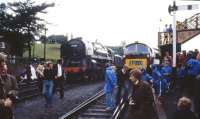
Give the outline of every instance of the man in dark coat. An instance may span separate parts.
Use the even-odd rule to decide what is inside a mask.
[[[57,89],[60,95],[60,99],[63,99],[64,95],[64,81],[65,77],[64,72],[62,65],[62,60],[58,60],[57,64],[54,66],[54,70],[56,75],[55,78],[54,82],[55,84],[55,88],[54,86],[55,90],[54,88],[55,92]]]
[[[132,90],[129,97],[128,114],[128,119],[157,119],[157,115],[155,109],[154,103],[154,99],[151,87],[150,86],[148,83],[140,79],[142,74],[141,70],[137,69],[134,69],[130,71],[130,79],[132,83]]]
[[[13,119],[13,112],[12,110],[13,100],[14,102],[16,98],[17,100],[17,95],[16,97],[18,87],[17,86],[17,82],[15,78],[11,75],[7,73],[7,71],[8,69],[6,64],[5,61],[0,59],[0,119]]]
[[[116,105],[119,104],[121,97],[122,95],[123,97],[124,98],[128,97],[128,85],[127,87],[128,83],[127,85],[129,78],[129,73],[128,66],[124,65],[123,68],[118,71],[117,72],[117,81],[118,89],[116,99]],[[126,86],[125,84],[126,82]]]

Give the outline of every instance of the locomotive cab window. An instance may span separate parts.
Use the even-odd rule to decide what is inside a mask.
[[[150,51],[150,49],[146,46],[142,44],[134,44],[127,46],[125,50],[125,54],[128,55],[135,55],[144,54],[148,54]]]

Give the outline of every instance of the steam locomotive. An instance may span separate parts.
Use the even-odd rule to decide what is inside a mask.
[[[110,53],[107,48],[106,48],[101,44],[96,42],[92,42],[86,41],[81,38],[74,38],[67,42],[62,44],[61,47],[61,57],[64,61],[63,63],[64,71],[67,75],[68,80],[79,79],[89,79],[91,80],[102,79],[104,75],[104,72],[105,64],[111,62],[112,60],[111,54]]]
[[[131,44],[130,44],[125,47],[124,52],[124,56],[123,61],[128,67],[132,69],[135,68],[143,68],[149,70],[149,65],[152,63],[155,56],[154,51],[147,45],[142,43],[136,42]]]

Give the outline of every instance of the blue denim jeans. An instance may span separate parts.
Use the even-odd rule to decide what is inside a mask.
[[[46,101],[46,103],[47,105],[52,104],[53,93],[53,89],[54,83],[53,85],[53,80],[43,80],[43,91],[42,92],[45,97]]]
[[[113,91],[109,92],[106,92],[106,107],[113,108],[114,108],[113,97]]]
[[[128,98],[129,92],[131,81],[129,80],[125,80],[123,92],[123,97],[125,101],[128,101]]]

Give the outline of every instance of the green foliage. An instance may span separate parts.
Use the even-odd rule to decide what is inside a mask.
[[[54,6],[53,2],[52,4],[43,3],[39,5],[35,5],[35,2],[30,1],[32,0],[27,0],[23,2],[19,1],[19,2],[8,3],[9,7],[13,12],[15,15],[15,28],[14,30],[18,31],[24,34],[29,34],[29,32],[32,37],[35,35],[39,35],[39,31],[40,33],[42,29],[43,31],[45,27],[44,23],[40,23],[45,20],[38,17],[37,16],[38,13],[47,13],[44,10],[49,7],[50,7]]]
[[[5,39],[5,41],[11,45],[11,48],[17,48],[21,49],[20,52],[15,51],[15,50],[10,50],[13,51],[14,51],[10,53],[18,55],[22,54],[23,49],[27,47],[29,48],[29,55],[31,52],[31,43],[35,40],[35,36],[40,36],[40,34],[45,28],[45,20],[38,17],[37,15],[40,13],[47,13],[45,10],[46,8],[55,6],[54,5],[54,3],[49,4],[45,3],[39,4],[40,5],[34,4],[36,3],[31,0],[27,0],[23,1],[19,1],[5,4],[6,3],[0,3],[0,32],[1,30],[0,35],[3,35]],[[12,36],[14,37],[9,37],[9,34],[16,34]]]

